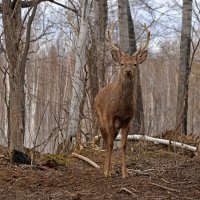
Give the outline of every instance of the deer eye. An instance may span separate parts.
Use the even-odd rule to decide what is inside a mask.
[[[124,66],[124,63],[121,63],[121,66]]]
[[[134,66],[137,66],[137,64],[134,64]]]

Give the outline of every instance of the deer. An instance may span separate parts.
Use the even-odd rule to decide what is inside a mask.
[[[128,132],[129,132],[131,119],[133,118],[135,107],[134,103],[136,99],[135,95],[136,93],[137,73],[137,69],[138,65],[142,63],[146,60],[148,52],[147,49],[149,43],[150,37],[150,33],[144,23],[144,27],[147,34],[147,38],[145,44],[138,49],[134,54],[130,55],[124,52],[116,45],[112,41],[112,34],[114,25],[108,31],[108,40],[110,44],[111,48],[111,53],[113,61],[118,64],[120,68],[118,78],[107,85],[101,89],[99,91],[95,98],[94,103],[94,110],[102,137],[104,141],[105,151],[104,173],[105,177],[111,177],[111,158],[115,139],[120,131],[121,135],[122,176],[124,178],[128,177],[128,171],[126,167],[126,147]]]

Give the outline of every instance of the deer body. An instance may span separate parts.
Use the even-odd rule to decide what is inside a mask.
[[[111,156],[115,139],[118,134],[119,130],[121,130],[121,141],[122,163],[122,177],[127,177],[126,160],[126,142],[131,120],[133,116],[134,112],[135,93],[137,72],[137,65],[141,63],[146,59],[147,55],[147,50],[140,48],[140,50],[133,55],[128,55],[124,53],[117,47],[111,43],[112,51],[111,50],[113,60],[120,65],[120,70],[118,79],[111,83],[106,86],[100,90],[95,99],[94,107],[96,115],[98,120],[101,133],[103,138],[105,142],[106,152],[105,157],[104,174],[106,177],[111,175]],[[111,41],[111,34],[109,34],[110,38]],[[148,31],[148,37],[150,34]]]
[[[122,80],[122,81],[119,79],[114,82],[102,88],[98,94],[95,99],[95,103],[96,113],[101,125],[99,126],[103,127],[108,121],[114,124],[115,129],[120,129],[123,123],[125,123],[127,120],[132,118],[133,114],[133,110],[134,103],[133,105],[134,95],[134,84],[132,80]]]

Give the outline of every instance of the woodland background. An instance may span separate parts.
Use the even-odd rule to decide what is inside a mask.
[[[23,146],[43,152],[57,153],[69,148],[72,137],[77,136],[80,143],[80,137],[84,138],[87,142],[92,140],[96,134],[96,128],[95,117],[93,113],[93,100],[99,89],[111,81],[117,73],[119,67],[112,62],[106,30],[111,27],[112,23],[119,20],[119,27],[117,26],[113,36],[115,40],[124,51],[134,51],[137,44],[142,44],[145,40],[146,35],[142,24],[146,23],[151,33],[148,58],[143,64],[139,66],[140,74],[139,82],[141,87],[140,94],[142,98],[138,100],[139,113],[133,123],[131,133],[139,133],[149,135],[155,135],[170,130],[178,131],[184,134],[199,134],[200,127],[199,123],[200,119],[200,84],[199,80],[200,72],[200,52],[199,48],[200,36],[200,2],[196,0],[185,0],[181,1],[175,0],[164,1],[150,0],[121,0],[116,1],[96,0],[70,0],[60,1],[34,0],[30,1],[12,0],[2,0],[0,4],[0,23],[1,27],[0,62],[0,143],[5,146],[9,146],[10,150],[16,149],[21,150]],[[184,31],[184,27],[189,29]]]

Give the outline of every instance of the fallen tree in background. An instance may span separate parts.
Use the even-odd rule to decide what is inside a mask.
[[[200,148],[196,147],[182,143],[174,141],[166,140],[167,139],[154,138],[149,136],[143,135],[128,135],[127,139],[130,140],[139,140],[150,141],[156,143],[167,145],[171,145],[175,147],[181,148],[187,150],[189,150],[194,152],[198,151],[198,149]],[[121,140],[121,135],[117,136],[115,140],[117,141]]]

